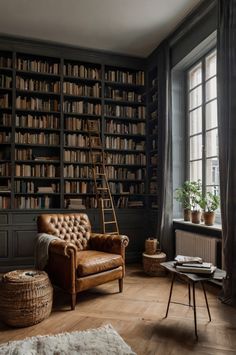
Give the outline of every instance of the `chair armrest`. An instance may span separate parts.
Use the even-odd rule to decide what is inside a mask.
[[[50,243],[49,248],[50,253],[52,253],[65,256],[69,258],[75,253],[76,255],[77,250],[76,246],[74,244],[66,242],[62,240],[55,240]]]
[[[76,293],[76,258],[77,248],[74,244],[60,240],[55,240],[50,243],[49,248],[49,257],[48,268],[47,270],[51,279],[53,283],[72,293]]]
[[[129,241],[128,237],[124,235],[116,235],[108,234],[91,233],[90,241],[90,245],[91,249],[96,250],[118,254],[122,255],[124,259],[125,253],[125,249],[128,245]]]

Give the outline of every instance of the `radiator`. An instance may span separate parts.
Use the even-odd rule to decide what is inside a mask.
[[[176,248],[176,255],[197,256],[202,258],[206,262],[210,262],[217,266],[217,246],[218,240],[214,237],[205,236],[200,234],[190,232],[181,230],[175,230]]]

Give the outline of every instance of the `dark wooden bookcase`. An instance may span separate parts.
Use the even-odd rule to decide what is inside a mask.
[[[150,198],[150,167],[149,144],[151,95],[147,88],[150,83],[145,77],[146,61],[143,59],[61,46],[47,43],[3,37],[1,42],[0,51],[0,139],[1,146],[0,159],[0,245],[1,269],[6,270],[16,266],[33,265],[33,250],[37,216],[42,213],[55,212],[87,211],[94,229],[99,231],[99,220],[89,159],[88,136],[88,119],[99,127],[105,152],[107,157],[108,177],[116,208],[121,232],[130,236],[130,242],[127,254],[129,261],[137,260],[144,246],[144,241],[147,236],[148,212],[152,202]]]

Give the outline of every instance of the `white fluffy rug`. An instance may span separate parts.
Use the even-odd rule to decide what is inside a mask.
[[[3,355],[69,355],[81,354],[86,355],[109,355],[113,354],[126,355],[136,355],[110,324],[105,326],[95,329],[83,331],[77,331],[69,333],[65,333],[49,336],[37,336],[18,341],[14,341],[0,345],[0,354]]]

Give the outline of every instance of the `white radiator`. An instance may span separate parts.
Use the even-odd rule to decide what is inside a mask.
[[[197,256],[202,258],[206,262],[210,262],[216,265],[217,263],[217,246],[218,240],[214,237],[205,236],[200,234],[190,232],[181,230],[175,230],[176,248],[176,255]]]

